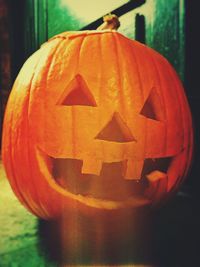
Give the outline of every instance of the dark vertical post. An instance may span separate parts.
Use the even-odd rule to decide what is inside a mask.
[[[186,56],[185,73],[185,88],[186,88],[189,101],[193,117],[195,140],[193,163],[190,178],[188,182],[192,189],[199,198],[199,192],[200,182],[199,178],[200,174],[200,167],[199,163],[200,157],[200,138],[199,140],[200,132],[200,121],[199,117],[200,111],[200,101],[199,78],[199,49],[200,45],[199,36],[199,10],[198,1],[185,0],[186,24],[185,22],[186,42],[186,48],[185,52]]]
[[[25,4],[25,0],[20,0],[18,1],[9,1],[9,12],[10,30],[10,37],[11,59],[12,57],[11,64],[12,62],[11,69],[11,73],[12,81],[14,81],[21,67],[24,62],[24,48],[25,50],[24,41],[24,18],[25,12],[24,8]]]
[[[3,116],[5,108],[11,85],[11,56],[10,41],[9,20],[9,2],[5,0],[0,0],[0,149],[1,147],[1,136],[2,128]]]
[[[136,14],[135,21],[135,39],[138,41],[142,43],[145,43],[146,42],[146,38],[145,33],[146,32],[145,27],[145,19],[144,15]]]

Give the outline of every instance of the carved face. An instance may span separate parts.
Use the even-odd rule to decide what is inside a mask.
[[[44,180],[45,187],[49,187],[68,201],[73,199],[87,206],[106,209],[110,209],[131,206],[138,206],[157,201],[175,188],[187,171],[191,157],[192,130],[190,112],[180,83],[176,75],[167,61],[154,51],[115,32],[108,32],[66,35],[54,39],[41,48],[41,52],[36,57],[40,58],[33,76],[30,92],[28,115],[29,125],[29,134],[32,139],[33,153],[36,160],[35,167],[38,171],[40,179]]]

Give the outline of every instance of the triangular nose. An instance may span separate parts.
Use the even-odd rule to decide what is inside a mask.
[[[120,113],[115,112],[112,118],[106,125],[99,133],[96,137],[95,139],[117,142],[129,142],[136,141],[136,140],[133,136],[130,130],[119,114]]]

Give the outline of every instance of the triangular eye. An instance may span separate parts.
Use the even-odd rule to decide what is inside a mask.
[[[159,96],[156,91],[155,88],[153,88],[150,93],[140,113],[142,115],[150,119],[162,121],[160,120],[164,120],[164,114],[162,106],[160,100]]]
[[[97,106],[96,102],[88,87],[88,86],[83,78],[80,74],[77,74],[73,80],[69,83],[63,94],[59,100],[57,104],[70,106],[77,105],[93,106]]]
[[[133,136],[130,130],[126,124],[117,112],[115,112],[112,118],[98,134],[95,138],[96,139],[109,141],[118,142],[129,142],[136,141],[136,140]]]

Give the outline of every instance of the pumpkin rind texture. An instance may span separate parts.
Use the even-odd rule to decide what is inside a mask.
[[[191,114],[183,88],[177,74],[165,58],[152,49],[136,41],[131,40],[113,30],[97,31],[68,32],[55,36],[46,43],[26,61],[15,82],[9,98],[4,119],[2,151],[4,164],[8,178],[13,190],[21,202],[34,214],[43,218],[53,218],[73,207],[90,212],[97,210],[117,210],[128,207],[135,208],[145,205],[153,205],[160,202],[178,189],[188,171],[192,157],[193,135]]]

